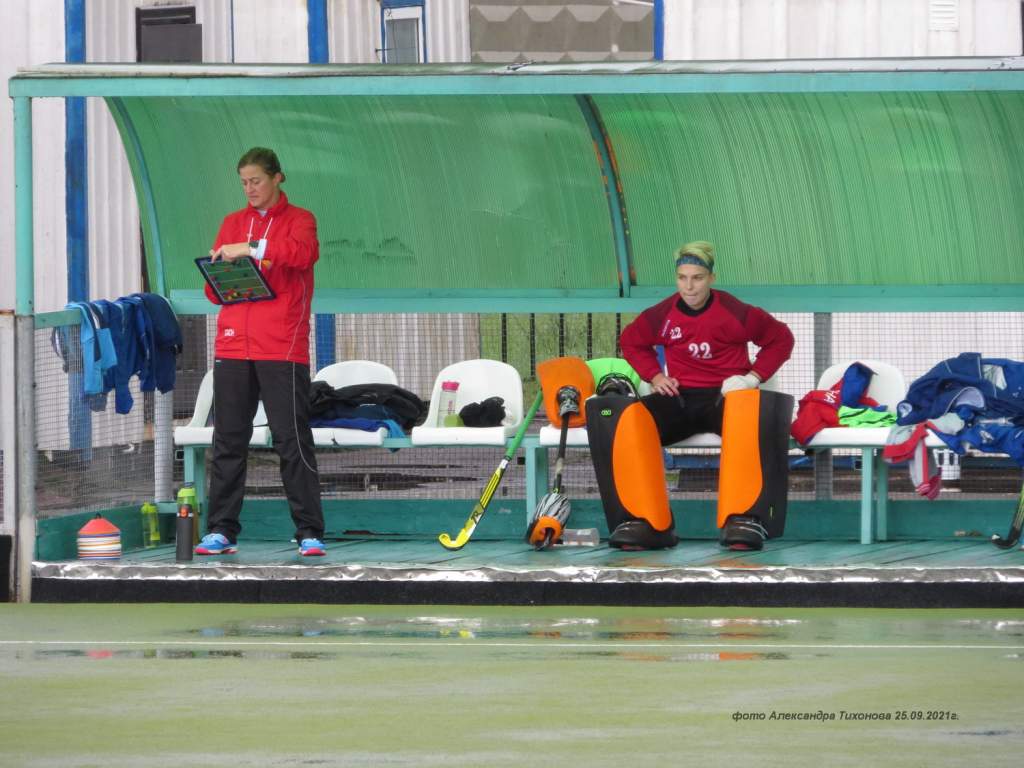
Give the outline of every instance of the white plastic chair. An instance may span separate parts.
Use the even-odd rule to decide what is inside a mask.
[[[357,384],[398,384],[397,374],[388,366],[377,362],[362,360],[347,360],[328,365],[316,373],[313,380],[326,382],[336,389]],[[335,427],[313,427],[312,431],[314,443],[319,446],[343,447],[348,446],[381,446],[389,431],[384,426],[374,431]]]
[[[829,389],[839,381],[847,369],[855,362],[859,362],[869,368],[875,373],[870,382],[866,394],[895,413],[897,403],[905,396],[907,388],[903,374],[894,366],[885,362],[867,359],[849,360],[832,365],[822,373],[819,379],[817,389]]]
[[[378,362],[362,360],[347,360],[328,365],[316,373],[312,381],[323,381],[335,388],[359,384],[373,383],[398,384],[397,374],[388,366]]]
[[[187,425],[175,427],[173,437],[175,445],[183,447],[190,446],[208,446],[212,444],[214,430],[210,418],[213,405],[213,370],[204,375],[199,388],[193,414]],[[270,447],[272,438],[263,404],[260,400],[253,422],[253,432],[249,445],[255,447]]]
[[[840,381],[847,368],[855,362],[859,362],[876,372],[870,382],[865,394],[895,413],[897,403],[905,396],[907,389],[904,377],[900,370],[888,363],[869,359],[847,360],[833,365],[826,369],[819,378],[817,389],[828,390]],[[890,427],[879,427],[852,428],[844,427],[827,427],[818,432],[805,447],[809,448],[858,447],[884,447],[890,431]]]
[[[858,449],[861,453],[861,543],[871,543],[876,537],[883,541],[887,539],[888,466],[883,460],[881,454],[890,433],[890,427],[868,427],[864,428],[828,427],[818,432],[805,447],[814,450],[841,448]],[[819,378],[817,389],[829,389],[837,383],[853,362],[860,362],[875,372],[865,394],[895,412],[896,405],[905,396],[907,388],[903,374],[893,365],[878,360],[860,359],[840,362],[826,369]],[[943,443],[930,433],[925,440],[927,446],[944,447]]]
[[[441,370],[435,380],[430,400],[428,415],[423,425],[414,427],[411,433],[412,445],[443,445],[464,444],[504,446],[507,440],[517,432],[524,416],[522,382],[518,371],[510,365],[499,361],[484,359],[460,361]],[[441,386],[443,381],[456,381],[460,384],[456,394],[455,411],[460,411],[464,406],[496,396],[504,398],[505,417],[502,425],[493,427],[437,427],[440,408]]]

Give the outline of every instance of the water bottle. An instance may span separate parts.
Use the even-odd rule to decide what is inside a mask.
[[[187,482],[179,490],[177,497],[177,501],[179,508],[183,504],[188,503],[192,509],[193,517],[197,519],[199,514],[195,488],[193,483]],[[199,530],[197,525],[193,525],[193,545],[198,544],[199,538],[198,534]]]
[[[146,502],[141,506],[142,528],[142,543],[145,548],[150,548],[158,546],[161,542],[160,535],[158,513],[157,506],[151,502]]]
[[[438,426],[447,427],[455,427],[463,425],[456,409],[456,404],[457,392],[459,385],[459,381],[443,381],[438,414]]]
[[[599,531],[595,528],[567,528],[564,529],[559,543],[564,546],[597,546],[600,542]]]
[[[179,492],[179,500],[175,531],[176,539],[176,561],[180,563],[192,561],[193,557],[195,530],[195,514],[193,501],[189,500],[188,496],[182,497],[182,492]]]

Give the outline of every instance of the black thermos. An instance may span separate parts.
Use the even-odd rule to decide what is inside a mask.
[[[195,517],[192,505],[186,502],[179,505],[176,520],[176,562],[188,562],[193,560],[193,542]]]

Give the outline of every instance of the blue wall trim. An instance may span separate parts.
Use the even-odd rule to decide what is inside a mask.
[[[664,59],[664,0],[654,0],[653,39],[653,60],[660,61]]]
[[[329,64],[328,20],[326,0],[307,0],[308,16],[308,36],[309,62],[313,64]],[[315,318],[315,355],[316,369],[319,370],[336,361],[335,319],[333,315],[317,314]]]
[[[67,301],[84,301],[89,299],[88,207],[86,100],[80,96],[65,99],[65,163],[67,275]],[[69,381],[68,424],[70,449],[81,451],[81,459],[87,463],[91,461],[91,415],[81,397],[82,385],[79,374],[70,374]],[[86,57],[85,0],[65,0],[65,59],[67,63],[85,63]]]
[[[309,63],[318,64],[325,64],[329,62],[328,25],[326,0],[307,0],[308,16],[308,27]]]
[[[88,187],[87,164],[86,107],[85,99],[80,97],[66,98],[65,109],[65,141],[67,265],[68,270],[67,301],[87,300],[89,292],[88,263]],[[84,63],[86,59],[85,14],[85,0],[65,0],[65,58],[67,63]]]

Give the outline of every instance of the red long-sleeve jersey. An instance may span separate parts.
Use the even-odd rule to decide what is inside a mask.
[[[623,330],[619,341],[623,355],[644,380],[650,381],[661,370],[654,347],[664,345],[669,376],[676,378],[681,386],[697,388],[719,387],[727,377],[754,372],[764,381],[774,374],[789,357],[794,345],[794,337],[786,325],[758,307],[746,304],[725,291],[713,290],[706,305],[696,312],[680,307],[681,300],[678,294],[674,294],[643,312]],[[753,365],[749,357],[748,341],[761,348]]]
[[[219,312],[215,354],[219,358],[259,360],[279,360],[308,364],[311,302],[314,288],[314,265],[320,256],[315,218],[310,211],[290,204],[282,190],[279,201],[263,215],[250,206],[226,215],[213,246],[266,239],[266,245],[259,268],[275,295],[275,299],[224,305]],[[208,284],[206,294],[212,303],[220,303]]]

